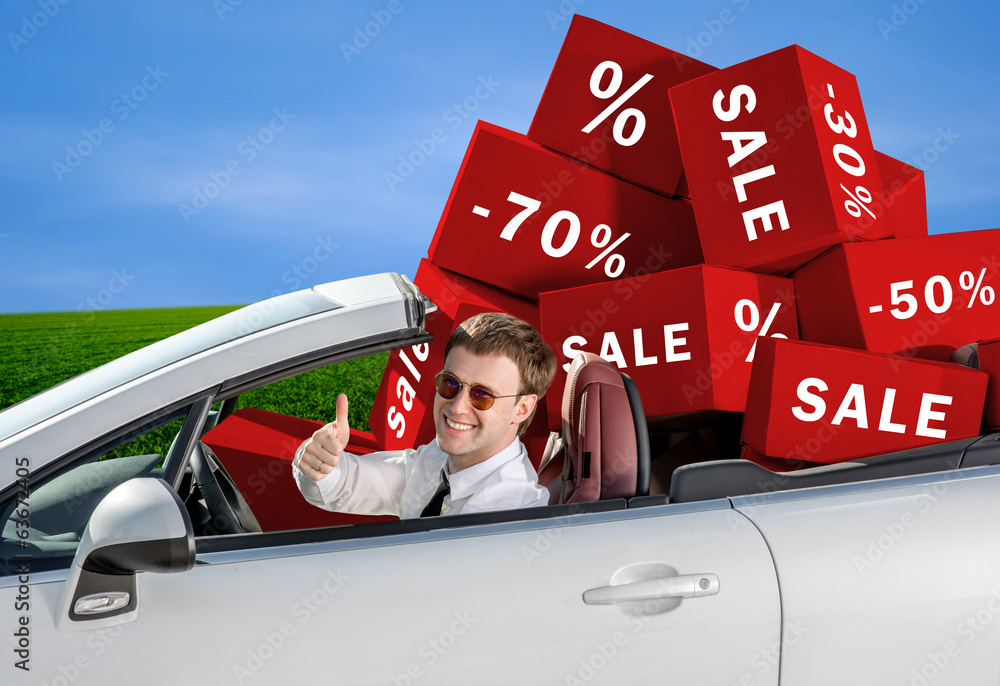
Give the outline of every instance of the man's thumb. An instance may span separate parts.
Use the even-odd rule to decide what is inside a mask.
[[[345,448],[349,441],[350,435],[348,409],[348,397],[342,393],[337,396],[336,403],[336,431],[335,436]]]

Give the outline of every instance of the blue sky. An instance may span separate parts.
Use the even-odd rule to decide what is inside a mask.
[[[244,303],[325,281],[390,269],[411,275],[426,252],[477,118],[526,133],[574,10],[721,68],[796,43],[857,75],[876,149],[925,168],[930,230],[935,233],[1000,227],[1000,102],[996,36],[1000,19],[999,6],[929,0],[806,3],[721,0],[692,3],[575,1],[473,3],[391,0],[346,3],[185,0],[163,3],[9,0],[0,7],[0,82],[4,87],[0,107],[0,313]],[[401,184],[385,177],[437,128],[447,134]],[[214,180],[223,188],[212,198],[200,198]]]

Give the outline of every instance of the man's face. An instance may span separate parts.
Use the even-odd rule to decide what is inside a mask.
[[[450,401],[435,393],[434,414],[438,445],[443,451],[451,456],[451,470],[460,470],[478,463],[494,455],[512,442],[517,434],[518,425],[528,416],[536,401],[536,395],[526,395],[519,397],[498,397],[488,410],[477,410],[470,402],[468,384],[478,384],[486,387],[496,396],[515,396],[519,389],[519,375],[517,365],[508,357],[487,357],[475,355],[458,345],[450,351],[445,361],[444,370],[464,382],[460,393]]]

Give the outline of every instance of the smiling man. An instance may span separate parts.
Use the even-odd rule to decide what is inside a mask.
[[[527,323],[504,313],[484,313],[464,321],[452,334],[446,346],[444,368],[436,378],[434,413],[436,440],[419,448],[357,456],[345,451],[350,437],[347,420],[348,400],[344,394],[338,395],[335,421],[319,429],[301,445],[293,462],[293,473],[302,495],[312,504],[330,510],[360,514],[394,514],[404,518],[519,508],[548,504],[549,492],[538,484],[537,475],[519,438],[523,435],[534,414],[538,402],[552,382],[557,364],[555,355],[536,330]]]

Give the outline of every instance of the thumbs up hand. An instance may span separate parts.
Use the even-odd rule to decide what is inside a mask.
[[[336,402],[336,416],[333,422],[325,425],[319,429],[305,442],[303,451],[298,464],[300,470],[308,477],[317,481],[325,477],[339,462],[341,454],[346,448],[349,442],[350,434],[348,414],[348,397],[344,394],[338,394]]]

